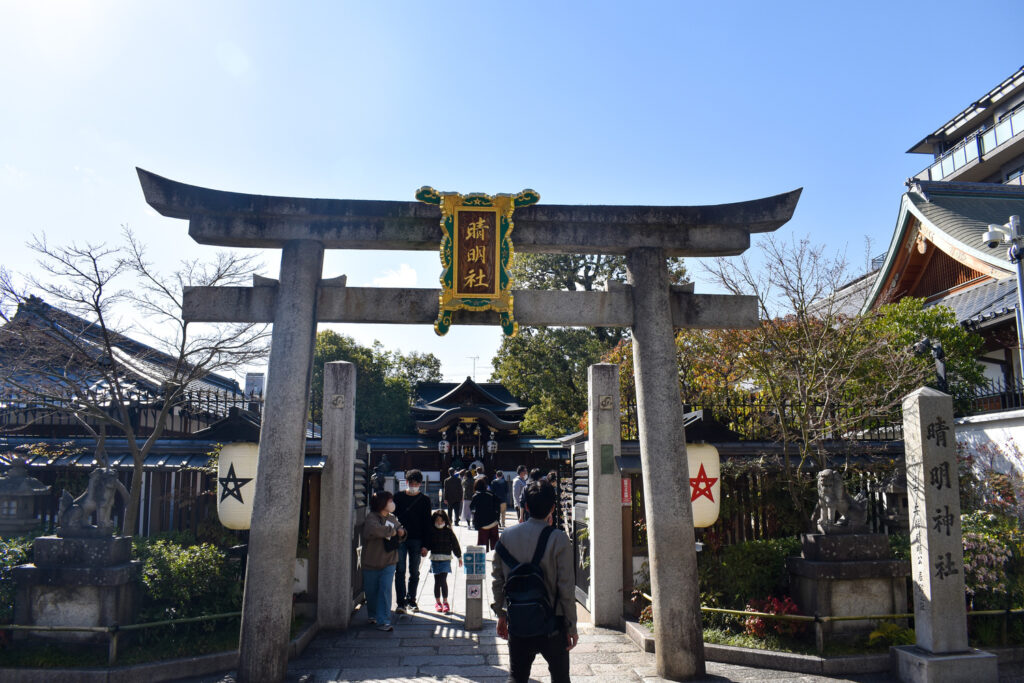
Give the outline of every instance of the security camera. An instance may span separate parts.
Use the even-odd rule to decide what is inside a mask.
[[[983,234],[982,241],[988,248],[993,248],[999,245],[1003,238],[1003,234],[1001,231],[990,229]]]

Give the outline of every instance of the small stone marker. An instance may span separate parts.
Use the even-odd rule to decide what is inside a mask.
[[[906,463],[909,504],[916,645],[894,648],[894,665],[902,681],[997,680],[997,660],[995,655],[968,648],[962,539],[952,399],[949,395],[930,388],[922,388],[905,397],[903,405]]]
[[[469,545],[463,555],[464,570],[466,577],[466,597],[465,620],[464,629],[469,630],[481,630],[483,622],[483,583],[486,573],[486,551],[484,546]]]

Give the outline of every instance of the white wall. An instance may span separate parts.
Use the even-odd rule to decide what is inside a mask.
[[[972,455],[977,468],[1011,476],[1020,495],[1024,476],[1024,409],[956,419],[956,438],[964,454]]]

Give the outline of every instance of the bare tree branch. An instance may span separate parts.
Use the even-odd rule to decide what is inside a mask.
[[[185,260],[170,274],[160,273],[146,257],[145,246],[125,227],[123,247],[89,243],[52,246],[43,235],[34,237],[28,246],[38,255],[38,271],[24,276],[22,286],[15,275],[0,267],[0,315],[5,323],[0,329],[0,386],[7,411],[33,405],[41,416],[65,413],[96,435],[105,429],[122,433],[127,440],[134,467],[123,531],[130,534],[138,518],[142,468],[145,458],[165,430],[175,405],[179,405],[187,388],[212,374],[265,358],[269,336],[266,325],[190,325],[181,319],[182,292],[188,286],[238,285],[248,281],[258,272],[255,256],[221,252],[208,262]],[[151,344],[147,346],[128,335],[134,329],[120,320],[118,314],[128,305],[146,322],[133,328]],[[149,410],[153,427],[144,439],[137,433],[132,411]]]

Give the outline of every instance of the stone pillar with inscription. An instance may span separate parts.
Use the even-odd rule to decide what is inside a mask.
[[[997,661],[995,655],[968,648],[966,606],[958,479],[952,401],[949,395],[930,388],[921,388],[906,397],[903,404],[907,482],[909,505],[916,645],[893,648],[893,667],[902,681],[997,680]]]
[[[587,512],[590,548],[590,572],[589,605],[594,625],[618,628],[623,620],[623,572],[622,513],[618,503],[621,493],[621,476],[615,458],[620,455],[621,437],[619,370],[617,365],[602,363],[588,367],[588,427],[589,491]]]

